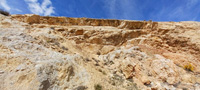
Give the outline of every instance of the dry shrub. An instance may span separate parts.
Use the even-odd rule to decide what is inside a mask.
[[[189,63],[189,64],[184,65],[183,69],[184,68],[186,70],[190,71],[194,71],[194,66],[193,65]]]
[[[5,11],[1,9],[0,10],[0,14],[7,16],[11,15],[8,13],[10,12]]]

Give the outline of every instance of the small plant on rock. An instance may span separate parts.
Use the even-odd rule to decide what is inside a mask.
[[[94,85],[95,90],[102,90],[102,86],[98,84]]]
[[[183,67],[185,70],[192,71],[194,70],[194,66],[191,66],[193,65],[189,63],[189,64],[184,65],[184,67]]]
[[[0,10],[0,14],[7,16],[11,15],[8,13],[10,12],[5,11],[1,9]]]

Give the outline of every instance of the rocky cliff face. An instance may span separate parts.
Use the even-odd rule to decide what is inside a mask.
[[[200,22],[163,22],[141,21],[113,20],[98,19],[78,18],[54,17],[44,17],[36,15],[18,15],[6,16],[0,15],[0,89],[3,90],[139,90],[176,90],[200,90]]]

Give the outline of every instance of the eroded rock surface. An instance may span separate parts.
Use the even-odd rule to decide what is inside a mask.
[[[141,21],[114,20],[79,18],[53,17],[44,17],[36,15],[16,15],[6,16],[0,15],[0,89],[3,90],[95,90],[95,88],[101,88],[104,90],[173,90],[200,90],[200,22],[163,22]]]

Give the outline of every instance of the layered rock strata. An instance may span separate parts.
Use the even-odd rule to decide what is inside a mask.
[[[6,16],[0,15],[0,90],[14,90],[12,89],[20,90],[93,90],[101,88],[103,90],[176,90],[200,90],[200,22],[163,22],[141,21],[117,20],[98,19],[80,18],[54,17],[48,17],[26,14],[28,15],[16,15]]]

